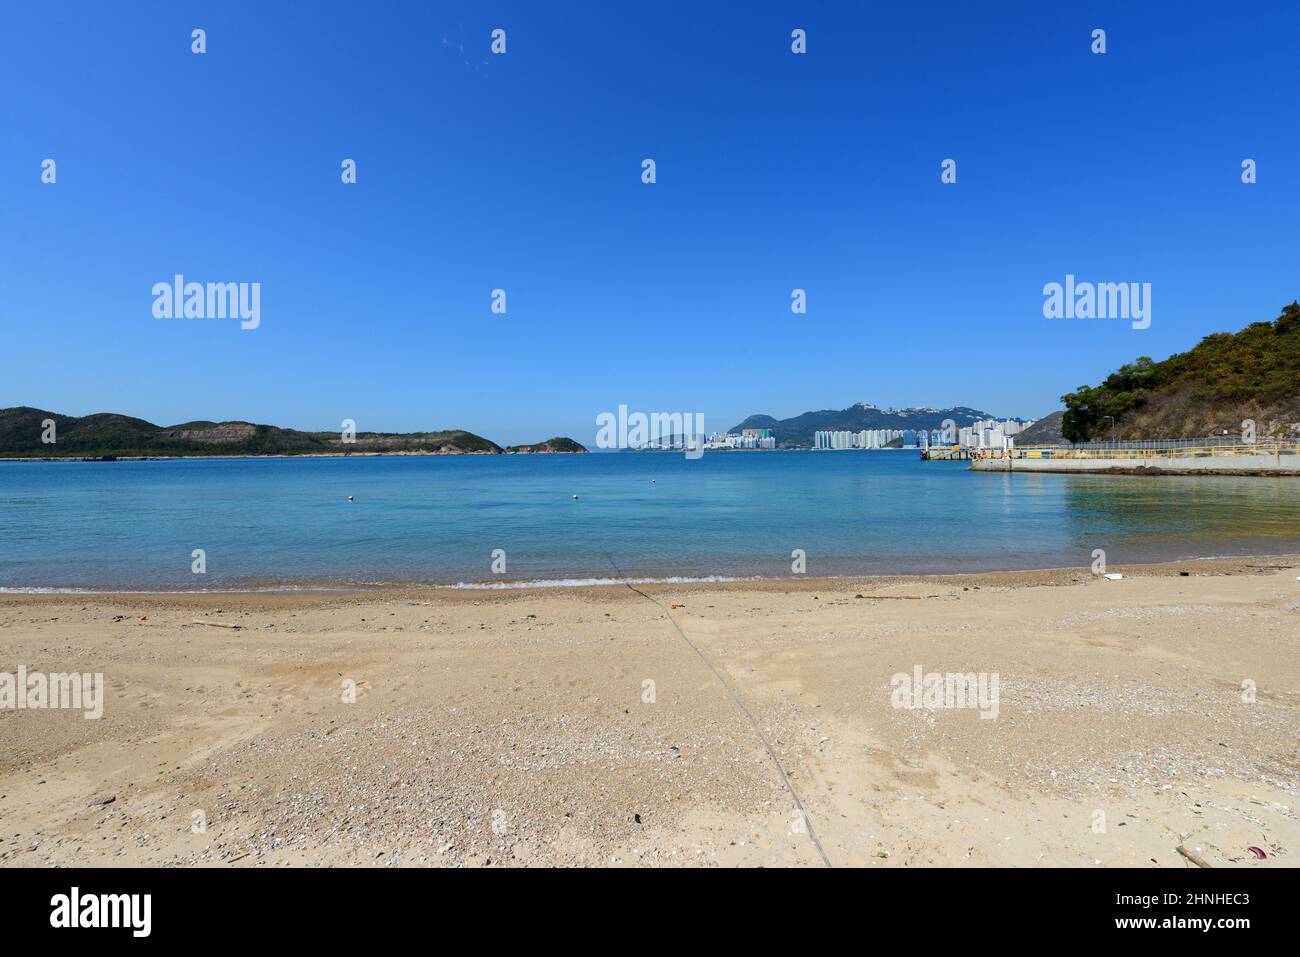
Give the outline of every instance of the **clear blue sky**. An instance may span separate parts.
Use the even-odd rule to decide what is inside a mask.
[[[197,418],[240,419],[327,430],[352,417],[362,430],[470,429],[504,444],[566,433],[590,444],[601,410],[702,411],[710,431],[760,411],[780,417],[867,400],[880,405],[975,405],[1003,415],[1042,415],[1061,394],[1142,353],[1160,358],[1213,332],[1268,318],[1300,293],[1300,7],[1288,3],[1039,3],[987,3],[258,3],[6,4],[0,16],[0,406],[31,405],[71,414],[116,410],[166,424]],[[1070,272],[1086,280],[1152,282],[1153,325],[1142,332],[1123,322],[1043,319],[1042,286]],[[178,272],[193,280],[261,282],[262,326],[153,319],[151,287]],[[808,290],[808,315],[790,314],[791,288]],[[507,55],[489,54],[492,28],[507,29]],[[508,315],[490,313],[490,290],[507,289]],[[808,30],[808,54],[790,53],[792,28]],[[940,184],[942,159],[958,160],[958,184]],[[1089,52],[1092,28],[1107,29],[1107,55]],[[358,161],[358,185],[340,183],[342,159]],[[1259,184],[1241,184],[1240,162],[1257,160]],[[207,29],[207,54],[190,53],[192,28]],[[57,160],[58,184],[40,183],[40,162]],[[644,157],[658,162],[657,184],[640,183]]]

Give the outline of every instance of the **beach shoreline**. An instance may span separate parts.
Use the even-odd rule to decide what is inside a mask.
[[[0,595],[0,671],[102,673],[103,718],[52,710],[0,710],[0,865],[411,866],[822,866],[810,827],[836,866],[1183,866],[1181,843],[1217,866],[1295,866],[1300,840],[1300,693],[1300,556],[1121,566],[1122,580],[1102,580],[1083,568],[973,575],[486,591],[415,589],[372,594]],[[1000,702],[991,721],[974,710],[896,707],[890,682],[917,669],[1000,676]],[[807,811],[804,829],[790,787]]]
[[[196,607],[205,607],[213,601],[265,603],[269,605],[310,605],[321,602],[396,599],[485,600],[536,597],[550,593],[573,593],[596,597],[610,591],[627,591],[629,585],[683,590],[751,590],[761,592],[844,591],[865,588],[932,584],[1004,587],[1075,583],[1099,578],[1088,566],[1058,567],[923,574],[820,576],[792,575],[781,577],[712,576],[697,579],[641,577],[613,578],[593,583],[582,580],[533,581],[488,580],[455,583],[389,582],[363,587],[336,584],[256,583],[235,588],[179,591],[44,587],[0,589],[0,608],[11,600],[88,600],[192,603]],[[1245,573],[1258,569],[1300,568],[1300,551],[1276,554],[1221,556],[1107,566],[1109,571],[1126,575],[1183,577]]]

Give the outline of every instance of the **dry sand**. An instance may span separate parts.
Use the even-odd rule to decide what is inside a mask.
[[[1189,866],[1174,851],[1182,843],[1216,866],[1280,867],[1300,863],[1300,559],[1246,559],[1126,568],[1124,581],[1099,580],[1083,570],[954,577],[654,586],[483,592],[417,591],[357,595],[9,596],[0,597],[0,671],[103,672],[107,696],[102,720],[66,711],[0,710],[0,865],[49,865],[822,865],[821,858],[762,739],[692,642],[754,716],[833,865]],[[891,706],[891,676],[920,664],[926,671],[999,673],[999,716],[984,721],[975,710],[913,710]],[[356,682],[356,703],[342,701],[345,678]],[[1242,700],[1244,679],[1258,685],[1255,703]],[[195,618],[240,625],[238,630],[193,624]]]

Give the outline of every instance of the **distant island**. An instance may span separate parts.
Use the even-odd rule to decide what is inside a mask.
[[[414,433],[342,432],[309,432],[239,421],[227,422],[195,421],[163,427],[138,418],[114,413],[99,413],[76,418],[30,407],[0,409],[0,458],[138,458],[204,456],[372,455],[465,454],[504,454],[502,447],[474,433],[457,429]],[[582,446],[568,438],[553,438],[537,445],[515,447],[511,451],[552,452],[587,452]]]
[[[570,438],[566,437],[553,437],[543,442],[529,445],[510,446],[505,449],[506,454],[524,454],[589,453],[588,449]]]

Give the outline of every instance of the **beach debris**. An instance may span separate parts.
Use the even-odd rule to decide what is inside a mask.
[[[1212,869],[1212,865],[1208,863],[1196,853],[1187,849],[1183,845],[1178,845],[1175,849],[1177,853],[1194,864],[1201,868]]]
[[[90,806],[99,807],[104,807],[116,801],[117,797],[115,794],[110,794],[106,795],[102,795],[92,799],[89,803]]]
[[[1184,571],[1180,571],[1179,573],[1180,577],[1188,577],[1190,576],[1190,572]]]
[[[195,619],[191,622],[195,624],[239,630],[243,627],[239,624],[218,622],[202,619]]]
[[[578,500],[579,498],[578,494],[573,494],[572,496],[572,500]]]
[[[1103,577],[1109,580],[1122,580],[1124,576],[1120,573],[1112,572],[1110,573],[1106,573]]]
[[[353,502],[354,501],[354,497],[352,495],[348,495],[347,497],[347,501],[349,502]]]
[[[1256,846],[1249,846],[1247,849],[1253,853],[1258,859],[1262,860],[1267,859],[1266,853],[1260,848]]]
[[[137,620],[142,621],[146,621],[148,617],[148,616],[143,615],[141,616],[137,616]]]

